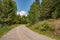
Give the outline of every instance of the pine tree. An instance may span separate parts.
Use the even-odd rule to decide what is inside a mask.
[[[56,11],[55,10],[57,9],[57,7],[60,4],[60,0],[57,1],[57,0],[42,0],[41,8],[40,9],[41,9],[41,14],[44,19],[52,18],[53,16],[52,15],[55,15],[56,13],[55,13]],[[60,9],[60,8],[59,8]],[[55,11],[55,12],[54,12]],[[57,14],[58,14],[58,13]]]
[[[35,23],[35,22],[39,21],[40,13],[40,4],[39,0],[37,0],[34,2],[33,3],[31,6],[28,17],[31,23]]]
[[[14,0],[3,0],[2,3],[2,8],[1,15],[0,19],[1,17],[0,21],[4,24],[12,24],[16,15],[17,14],[15,14],[17,9],[16,4]]]

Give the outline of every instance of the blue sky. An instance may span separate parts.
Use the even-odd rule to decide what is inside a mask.
[[[15,0],[17,4],[17,11],[25,11],[27,13],[30,8],[31,4],[36,0]]]

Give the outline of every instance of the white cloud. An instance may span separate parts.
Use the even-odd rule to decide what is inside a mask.
[[[27,16],[27,13],[24,11],[19,11],[21,12],[17,12],[17,15],[23,16]]]

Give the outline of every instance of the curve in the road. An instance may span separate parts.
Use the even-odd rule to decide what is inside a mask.
[[[34,32],[26,27],[24,26],[26,25],[22,25],[20,26],[19,26],[13,29],[7,33],[7,34],[0,38],[0,40],[55,40],[53,39],[52,39],[43,35],[39,34],[35,32]]]

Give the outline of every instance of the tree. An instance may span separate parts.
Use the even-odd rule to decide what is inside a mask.
[[[12,24],[14,21],[16,14],[15,14],[17,10],[16,4],[14,0],[2,0],[2,12],[0,9],[1,14],[0,12],[1,16],[0,17],[0,22],[4,24],[4,25],[7,24]]]
[[[56,1],[58,0],[42,0],[41,9],[40,7],[41,11],[41,14],[44,19],[54,18],[51,16],[54,15],[57,13],[59,16],[59,14],[56,10],[58,5],[60,4],[60,0]],[[56,12],[56,13],[55,14],[55,12]]]
[[[2,15],[2,0],[0,0],[0,24],[2,24],[2,17],[1,19]]]
[[[39,0],[36,0],[31,6],[29,12],[28,17],[30,21],[30,23],[34,23],[38,21],[40,16],[40,4]]]

